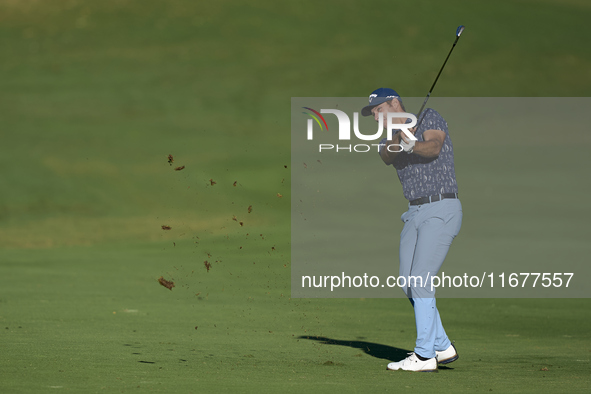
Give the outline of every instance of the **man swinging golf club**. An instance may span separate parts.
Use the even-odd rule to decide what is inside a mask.
[[[412,140],[402,132],[397,132],[389,141],[385,138],[381,141],[380,158],[388,165],[393,165],[402,184],[404,196],[409,200],[409,209],[401,217],[404,224],[400,240],[399,257],[400,261],[399,276],[404,277],[406,285],[403,289],[414,308],[417,337],[414,351],[404,360],[388,364],[388,370],[400,370],[433,372],[438,370],[438,365],[455,361],[458,357],[455,347],[449,340],[443,327],[429,279],[437,274],[453,240],[460,230],[462,218],[462,209],[459,199],[454,167],[453,147],[445,120],[434,109],[428,109],[423,113],[418,113],[419,127],[412,130],[417,141]],[[362,115],[367,116],[373,115],[377,122],[382,118],[385,125],[388,112],[406,112],[401,99],[397,92],[391,89],[381,88],[374,91],[370,97],[370,104],[362,109]],[[393,118],[394,122],[406,123],[404,118]]]
[[[437,81],[465,27],[460,25],[456,31],[456,38],[417,115],[417,126],[411,130],[414,138],[401,131],[391,136],[391,141],[385,138],[381,141],[379,154],[384,163],[395,168],[403,188],[404,195],[409,201],[409,208],[401,217],[404,224],[400,239],[399,258],[400,262],[399,276],[406,278],[404,290],[414,309],[417,337],[414,350],[403,360],[387,364],[387,369],[413,371],[436,372],[439,364],[448,364],[458,359],[457,351],[444,330],[435,300],[435,292],[430,280],[437,274],[442,265],[453,240],[459,233],[462,221],[462,207],[458,197],[458,189],[455,173],[453,147],[446,122],[438,112],[432,109],[423,111]],[[389,113],[406,113],[402,100],[395,90],[380,87],[369,96],[369,105],[362,109],[362,116],[372,116],[386,126]],[[400,124],[412,122],[404,117],[390,119]]]

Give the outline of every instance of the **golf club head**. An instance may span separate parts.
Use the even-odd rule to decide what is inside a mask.
[[[465,27],[464,25],[460,25],[457,29],[456,33],[456,37],[460,37],[460,36],[462,33]]]

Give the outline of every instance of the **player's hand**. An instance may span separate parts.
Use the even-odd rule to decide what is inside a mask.
[[[416,142],[415,140],[411,140],[405,135],[406,134],[401,132],[400,135],[400,144],[404,152],[408,153],[412,153]],[[416,128],[412,128],[408,130],[414,135],[416,131]]]
[[[400,131],[396,134],[399,134],[400,136],[401,142],[403,141],[407,143],[408,143],[411,141],[406,135],[406,134]],[[416,127],[414,127],[414,128],[407,129],[414,135],[416,131]]]
[[[415,140],[411,140],[408,142],[406,142],[403,138],[400,142],[400,144],[404,152],[408,153],[412,153],[416,142]]]

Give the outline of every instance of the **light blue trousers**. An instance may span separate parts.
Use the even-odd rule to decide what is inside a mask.
[[[435,303],[435,290],[431,288],[431,278],[439,272],[453,240],[460,231],[462,219],[462,208],[459,199],[445,199],[433,203],[408,207],[408,211],[403,214],[401,218],[404,223],[400,243],[400,266],[399,275],[407,278],[411,277],[421,277],[423,282],[408,280],[407,285],[403,289],[414,308],[417,334],[415,353],[426,358],[435,357],[435,351],[441,351],[446,349],[450,346],[450,342],[444,329]]]

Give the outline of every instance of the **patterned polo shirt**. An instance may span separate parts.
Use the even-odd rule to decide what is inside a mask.
[[[432,158],[425,158],[414,153],[410,154],[403,152],[397,155],[395,162],[392,164],[395,168],[403,188],[404,197],[410,201],[419,198],[444,193],[458,193],[458,188],[455,173],[453,147],[448,130],[447,123],[437,111],[430,108],[424,111],[424,119],[415,135],[417,142],[423,141],[423,132],[432,129],[445,131],[445,140],[438,157]],[[387,138],[383,138],[380,143],[385,144]]]

